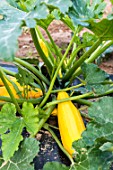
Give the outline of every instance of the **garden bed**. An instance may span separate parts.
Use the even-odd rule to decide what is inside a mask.
[[[41,0],[36,2],[26,1],[9,1],[4,0],[0,6],[0,33],[1,31],[0,46],[1,59],[0,66],[0,118],[0,131],[1,141],[0,169],[7,170],[18,169],[25,170],[29,169],[42,170],[69,170],[98,169],[109,170],[113,160],[113,114],[113,50],[111,50],[113,45],[113,18],[112,14],[106,19],[107,12],[105,11],[102,19],[102,12],[106,4],[102,1],[94,2],[75,0],[66,0],[64,5],[61,0],[57,2],[45,1],[43,4]],[[17,48],[18,43],[19,49]]]

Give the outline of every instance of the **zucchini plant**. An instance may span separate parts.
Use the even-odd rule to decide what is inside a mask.
[[[0,136],[2,141],[0,161],[0,169],[3,170],[28,170],[26,169],[33,170],[34,168],[33,160],[40,148],[39,142],[36,139],[36,134],[43,128],[49,131],[57,143],[60,148],[70,160],[70,167],[57,162],[49,162],[44,165],[43,170],[51,170],[55,169],[62,170],[95,170],[100,169],[105,170],[109,170],[113,160],[113,139],[112,134],[113,122],[112,118],[113,106],[113,98],[107,95],[113,94],[113,82],[105,71],[102,70],[94,63],[97,58],[113,44],[113,19],[112,14],[103,19],[104,10],[106,5],[104,1],[102,0],[91,2],[87,0],[61,0],[57,1],[45,0],[1,0],[0,7],[0,60],[8,62],[12,62],[18,69],[17,73],[7,70],[0,66],[0,108]],[[40,59],[44,62],[41,67],[38,61],[34,64],[16,57],[16,52],[18,49],[18,38],[22,33],[24,27],[28,28]],[[69,44],[64,53],[62,53],[62,49],[55,43],[50,33],[48,28],[53,20],[59,20],[69,27],[72,33],[72,37]],[[61,142],[51,128],[47,121],[55,109],[57,112],[59,129],[61,136]],[[46,32],[49,42],[44,38],[42,33],[40,27]],[[85,27],[88,30],[80,38],[80,33]],[[25,128],[29,137],[24,137],[22,133]],[[75,107],[77,103],[83,106],[83,108]],[[88,113],[85,115],[84,107],[86,108]],[[86,128],[83,121],[87,120]],[[79,51],[81,55],[78,55]]]

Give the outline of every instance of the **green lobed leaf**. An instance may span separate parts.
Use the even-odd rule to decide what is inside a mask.
[[[113,151],[113,143],[109,142],[107,142],[103,144],[99,149],[102,151]]]
[[[16,73],[16,76],[17,80],[21,86],[28,85],[30,84],[28,83],[33,83],[34,81],[32,75],[23,68],[19,67],[18,68],[18,73]],[[29,80],[30,80],[30,81],[29,82]]]
[[[26,1],[23,1],[24,6],[25,6],[27,11],[29,11],[33,10],[36,4],[36,0],[31,0],[33,1],[29,0],[24,0]]]
[[[22,33],[22,28],[23,24],[24,26],[26,25],[30,28],[34,28],[36,25],[36,19],[40,19],[38,20],[44,19],[48,16],[49,12],[49,11],[45,4],[39,4],[42,2],[38,2],[35,8],[31,12],[27,13],[23,11],[19,10],[16,8],[10,5],[5,0],[1,3],[0,4],[0,16],[2,16],[2,19],[0,19],[0,56],[1,59],[7,61],[13,61],[14,58],[18,48],[18,38]],[[14,3],[13,5],[15,6]]]
[[[18,147],[20,143],[23,139],[22,135],[21,135],[23,128],[23,122],[19,119],[17,120],[15,121],[17,122],[13,122],[13,125],[15,125],[10,128],[10,132],[2,135],[1,137],[2,141],[2,149],[4,161],[5,159],[6,161],[10,159],[14,154],[14,152],[18,150]]]
[[[102,0],[100,0],[92,1],[92,3],[88,0],[81,0],[83,1],[79,0],[72,0],[73,4],[71,8],[69,10],[68,14],[73,21],[75,25],[89,26],[87,25],[89,25],[88,21],[93,20],[96,18],[101,18],[103,13],[103,11],[106,5],[104,1]]]
[[[65,24],[74,32],[75,31],[75,27],[72,20],[71,19],[68,15],[66,15],[61,18],[61,19],[64,23]]]
[[[67,0],[64,2],[60,0],[56,2],[52,3],[54,2],[48,0],[47,2],[45,1],[42,2],[41,0],[35,2],[35,0],[31,2],[32,1],[26,0],[28,1],[24,1],[25,5],[25,6],[29,12],[25,12],[21,10],[18,9],[18,4],[15,0],[14,2],[11,0],[7,0],[7,3],[5,0],[0,3],[0,16],[2,16],[2,19],[0,19],[0,57],[2,60],[9,61],[13,61],[14,58],[18,48],[18,38],[22,33],[22,26],[26,26],[25,25],[30,28],[35,28],[36,24],[38,24],[43,27],[46,28],[47,28],[54,18],[55,17],[48,12],[50,12],[47,5],[51,5],[52,9],[53,10],[57,8],[61,9],[62,12],[66,12],[71,4],[72,4],[71,1]],[[8,4],[10,3],[11,5]]]
[[[86,146],[93,146],[95,143],[96,139],[101,138],[102,134],[100,128],[100,126],[94,123],[90,123],[88,124],[87,125],[87,131],[83,131],[85,132],[82,134],[84,142],[85,142]]]
[[[93,45],[96,40],[97,42],[97,37],[95,35],[88,32],[84,32],[86,33],[83,33],[82,40],[82,44],[86,45],[86,47],[91,46]]]
[[[96,144],[92,146],[88,147],[90,146],[87,147],[85,143],[84,139],[82,139],[73,143],[73,147],[75,148],[76,152],[76,165],[75,163],[76,170],[95,170],[100,169],[105,170],[109,170],[112,162],[113,162],[113,153],[108,151],[102,151],[98,145],[102,142],[100,141],[101,142],[96,145]],[[102,144],[103,146],[103,143]]]
[[[109,141],[113,142],[113,125],[112,123],[108,123],[102,126],[100,126],[94,123],[89,123],[87,126],[87,131],[84,131],[83,135],[82,133],[83,140],[84,142],[86,147],[92,147],[96,144],[98,144],[103,145],[104,140],[105,141]],[[100,143],[101,140],[101,144]]]
[[[83,152],[85,149],[86,148],[82,148],[82,152],[80,155],[81,157],[77,160],[76,165],[76,170],[100,170],[98,169],[105,170],[109,170],[110,168],[111,163],[113,160],[113,154],[110,152],[103,152],[98,149],[99,148],[94,147],[93,148],[86,151],[86,153]],[[75,143],[74,147],[76,145]]]
[[[50,24],[54,19],[55,17],[54,18],[53,14],[49,14],[46,19],[40,19],[42,20],[36,19],[36,21],[37,25],[41,26],[43,29],[47,29]]]
[[[3,170],[34,170],[33,164],[30,163],[32,162],[34,157],[36,156],[39,151],[39,142],[34,138],[26,138],[21,144],[19,150],[16,152],[15,153],[13,157],[12,156],[11,160],[8,161],[7,164],[3,164],[5,165],[1,168],[0,169]]]
[[[33,1],[29,0],[23,0],[25,1],[21,0],[23,1],[19,0],[6,0],[10,5],[23,11],[29,12],[33,10],[35,8],[36,4],[36,0],[31,0]]]
[[[37,21],[35,20],[39,20],[40,22],[48,17],[49,13],[49,11],[46,5],[45,4],[41,4],[41,0],[37,1],[37,2],[34,9],[29,13],[28,14],[26,18],[25,19],[25,20],[27,27],[32,28],[34,28],[36,25]]]
[[[2,142],[2,148],[3,156],[4,160],[8,160],[9,158],[13,156],[14,153],[18,148],[20,141],[22,141],[23,137],[21,135],[23,128],[23,121],[20,119],[16,117],[16,109],[14,104],[8,103],[4,105],[3,106],[0,112],[0,131]]]
[[[88,85],[86,85],[86,89],[89,91],[92,91],[92,89],[94,93],[99,95],[103,94],[107,91],[111,89],[109,88],[113,88],[109,85],[111,84],[103,84],[105,85],[101,84],[90,85],[92,84]]]
[[[6,133],[9,129],[10,128],[12,127],[14,122],[16,122],[16,109],[14,104],[6,103],[8,104],[3,105],[3,106],[0,112],[0,134],[2,134]]]
[[[18,4],[15,0],[14,2],[11,0],[6,0],[9,2],[6,2],[5,0],[0,3],[0,16],[2,16],[0,20],[0,57],[2,60],[9,61],[13,61],[14,58],[18,48],[18,38],[22,33],[22,26],[26,26],[25,25],[30,28],[35,28],[36,24],[36,23],[45,28],[47,28],[49,24],[50,24],[54,17],[52,14],[51,16],[48,7],[49,4],[53,10],[57,8],[59,8],[63,13],[66,12],[71,5],[72,4],[71,1],[67,0],[64,2],[60,0],[56,2],[53,3],[51,0],[41,2],[43,1],[40,0],[35,2],[35,0],[31,3],[31,1],[27,0],[28,1],[24,1],[25,5],[25,6],[29,11],[30,12],[25,12],[18,9]],[[11,5],[8,4],[10,3]]]
[[[57,9],[54,9],[51,13],[55,18],[56,20],[60,20],[61,17],[60,16],[61,12]]]
[[[92,63],[88,63],[90,64],[83,63],[81,67],[83,75],[85,79],[86,83],[90,85],[91,84],[99,84],[106,80],[109,76],[106,72],[102,70],[96,65]]]
[[[50,5],[52,10],[56,8],[55,7],[59,8],[62,13],[65,14],[67,12],[68,12],[69,7],[73,6],[72,5],[72,4],[71,0],[59,0],[55,1],[51,0],[43,0],[43,2],[44,2],[48,5]]]
[[[12,61],[15,56],[15,54],[18,48],[18,40],[17,42],[18,36],[20,36],[22,32],[21,25],[22,25],[22,21],[25,17],[26,15],[27,14],[11,6],[7,3],[4,0],[1,4],[0,2],[0,15],[3,15],[3,19],[1,20],[0,21],[0,57],[2,60],[11,61]]]
[[[17,0],[6,0],[10,5],[16,7],[14,8],[18,8]]]
[[[103,19],[99,22],[95,21],[91,21],[89,22],[90,24],[89,28],[92,32],[96,33],[94,34],[96,35],[103,40],[112,40],[113,38],[113,30],[112,32],[113,24],[113,19],[109,20],[110,19]]]
[[[76,169],[79,170],[85,169],[92,170],[100,169],[105,170],[109,170],[110,168],[110,166],[113,161],[113,152],[112,154],[113,146],[113,121],[112,117],[113,107],[113,98],[111,97],[104,97],[99,100],[93,103],[92,104],[88,109],[88,117],[92,120],[87,124],[86,128],[87,129],[83,132],[82,137],[80,140],[76,141],[73,144],[74,149],[75,147],[76,163],[77,161]]]
[[[109,76],[106,72],[102,70],[96,65],[92,63],[86,64],[87,63],[83,63],[81,67],[82,71],[85,81],[86,85],[85,87],[87,91],[92,91],[97,94],[103,94],[111,88],[113,88],[109,85],[111,84],[103,84],[105,80],[108,80]],[[81,90],[83,91],[82,88]]]
[[[47,28],[51,22],[52,22],[54,18],[55,20],[56,14],[57,11],[57,16],[59,19],[59,14],[60,12],[65,13],[67,12],[69,8],[72,4],[73,3],[69,0],[65,0],[65,4],[63,0],[57,0],[57,3],[56,1],[54,2],[51,0],[42,0],[44,1],[38,0],[36,4],[34,9],[30,12],[26,18],[26,24],[29,28],[33,28],[36,24],[36,23],[45,29],[47,29]]]
[[[103,145],[103,141],[109,141],[113,142],[113,121],[112,114],[113,108],[112,110],[113,102],[113,98],[111,97],[103,97],[102,99],[97,102],[94,102],[88,109],[88,117],[92,119],[92,121],[91,122],[87,124],[86,128],[87,130],[83,132],[82,136],[83,138],[83,140],[86,146],[90,147],[95,145],[97,142],[97,145],[100,141],[102,142],[101,144]]]
[[[38,116],[39,112],[38,107],[35,107],[35,109],[32,103],[30,103],[24,102],[22,108],[22,112],[21,113],[23,117],[24,126],[28,129],[26,130],[32,135],[30,136],[34,136],[37,132],[39,119]]]
[[[102,125],[108,123],[113,123],[113,115],[112,117],[113,111],[113,98],[111,97],[103,97],[102,99],[97,102],[95,102],[91,105],[92,106],[88,108],[88,116],[93,119],[94,119],[95,123],[96,121],[97,123]]]
[[[22,116],[24,117],[17,117],[16,114],[16,109],[14,104],[8,103],[3,106],[0,112],[0,132],[2,141],[2,145],[3,159],[5,160],[9,160],[14,154],[18,149],[18,147],[20,143],[23,139],[22,134],[21,136],[24,126],[32,136],[36,134],[38,126],[38,120],[39,122],[38,114],[39,112],[37,107],[34,108],[33,104],[25,102],[24,104],[23,102],[22,112]]]
[[[44,165],[43,170],[69,170],[69,167],[67,167],[64,165],[58,162],[48,162]]]

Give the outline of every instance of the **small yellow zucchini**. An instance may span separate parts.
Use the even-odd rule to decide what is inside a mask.
[[[9,77],[12,81],[16,83],[17,81],[15,77],[9,76]],[[1,79],[0,77],[0,86],[4,86],[4,84]],[[12,85],[8,80],[6,80],[9,86]]]
[[[46,46],[45,42],[41,39],[39,39],[39,43],[43,52],[47,58],[49,56],[47,47]]]
[[[56,108],[52,111],[51,115],[53,116],[57,116],[57,108]]]
[[[41,89],[37,88],[35,90],[37,91],[32,90],[32,89],[28,91],[28,96],[27,94],[28,98],[38,98],[42,96],[43,94]],[[3,87],[0,87],[0,96],[9,97],[10,97],[9,94],[6,89],[5,86],[1,86]],[[16,91],[12,85],[10,85],[10,88],[12,92],[15,97],[15,98],[19,98],[18,93],[17,95]],[[20,92],[22,92],[22,96],[24,97],[24,88],[17,83],[18,85],[18,89],[19,87]]]
[[[29,88],[28,93],[28,95],[27,93],[28,98],[38,98],[42,96],[43,94],[41,89],[37,88],[34,89],[36,90],[32,90],[30,86],[28,86],[28,90]],[[4,85],[4,84],[0,78],[0,96],[9,97],[10,97]],[[24,87],[20,85],[17,81],[15,77],[9,76],[10,80],[11,80],[17,85],[19,89],[22,94],[23,98],[24,96]],[[11,81],[6,80],[8,85],[9,85],[11,90],[13,93],[15,97],[15,98],[19,98],[18,93],[17,95],[16,91],[13,86],[10,82]]]
[[[82,132],[85,130],[84,122],[83,121],[79,111],[71,101],[68,101],[64,102],[58,103],[58,121],[59,129],[61,137],[62,143],[64,147],[68,152],[70,155],[74,154],[74,149],[72,147],[72,143],[76,140],[80,139],[81,137]],[[58,92],[58,94],[57,99],[59,100],[67,98],[69,98],[69,95],[65,92]]]

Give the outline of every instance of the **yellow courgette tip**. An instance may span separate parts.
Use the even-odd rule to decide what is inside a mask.
[[[75,141],[80,139],[81,137],[82,132],[85,130],[85,126],[79,111],[71,101],[68,101],[64,102],[58,103],[58,121],[59,129],[61,137],[62,143],[64,147],[68,152],[71,155],[75,154],[74,153],[74,149],[72,147],[72,143]],[[57,100],[58,98],[58,100],[62,99],[69,98],[69,95],[65,92],[58,92]]]

